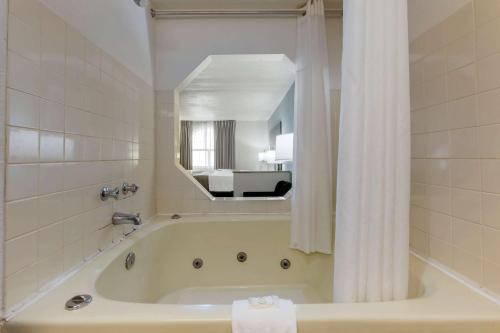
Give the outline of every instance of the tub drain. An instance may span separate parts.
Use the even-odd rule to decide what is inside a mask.
[[[237,258],[238,262],[245,262],[247,259],[247,254],[244,252],[240,252],[237,254]]]
[[[282,259],[280,262],[280,264],[281,268],[285,269],[289,269],[291,265],[291,262],[287,259]]]
[[[193,267],[196,269],[200,269],[203,265],[203,260],[200,258],[195,258],[192,263]]]
[[[127,256],[125,262],[125,266],[126,270],[129,270],[134,266],[135,262],[136,256],[134,252],[130,252]]]
[[[82,308],[86,306],[92,302],[92,296],[87,294],[83,294],[81,295],[77,295],[68,300],[65,305],[65,309],[68,310],[76,310]]]

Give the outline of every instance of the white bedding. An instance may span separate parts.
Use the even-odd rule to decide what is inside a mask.
[[[209,173],[209,190],[216,192],[229,192],[233,191],[233,172],[230,170],[216,170]]]
[[[207,175],[209,178],[209,191],[220,192],[232,192],[234,188],[233,183],[233,174],[232,170],[212,170],[210,171],[192,171],[192,176],[201,175]]]

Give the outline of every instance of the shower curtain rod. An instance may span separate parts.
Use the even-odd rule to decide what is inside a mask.
[[[255,17],[290,17],[304,15],[306,11],[304,7],[297,9],[274,9],[240,10],[157,10],[151,9],[151,16],[160,19],[191,17],[246,17],[250,16]],[[325,16],[332,17],[342,17],[343,11],[342,9],[325,9]]]

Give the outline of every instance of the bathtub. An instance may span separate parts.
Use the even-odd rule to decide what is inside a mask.
[[[228,215],[223,216],[194,216],[173,220],[161,216],[89,262],[71,277],[9,320],[3,328],[9,333],[116,332],[231,333],[231,301],[235,299],[256,295],[276,294],[285,298],[291,298],[297,305],[298,328],[300,333],[325,332],[357,333],[362,332],[385,333],[398,332],[475,332],[500,333],[500,306],[415,256],[411,257],[409,300],[380,303],[332,304],[332,256],[320,254],[308,255],[288,248],[289,223],[285,216],[270,216]],[[94,299],[88,306],[72,311],[64,310],[64,303],[76,294],[90,294]],[[125,264],[130,253],[134,253],[135,261],[127,270]],[[288,260],[288,265],[282,265],[282,259]]]

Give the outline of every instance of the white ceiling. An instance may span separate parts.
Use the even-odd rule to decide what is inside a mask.
[[[275,8],[284,9],[294,9],[302,7],[306,2],[306,0],[152,0],[152,7],[156,9],[181,9],[185,10],[192,9],[190,10],[201,9],[277,9]],[[342,0],[324,0],[326,8],[340,8],[341,6]]]
[[[261,121],[268,120],[283,98],[295,80],[295,65],[284,55],[211,55],[193,71],[179,87],[180,107],[180,118],[184,120],[226,120],[249,121]]]

